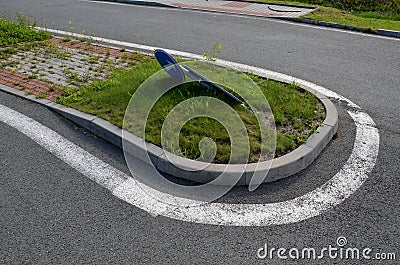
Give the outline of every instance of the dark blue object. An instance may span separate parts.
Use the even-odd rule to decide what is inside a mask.
[[[208,79],[187,66],[180,66],[176,60],[169,54],[163,50],[157,49],[154,53],[156,58],[159,63],[164,69],[168,74],[170,76],[181,83],[185,81],[185,76],[187,76],[193,80],[197,82],[202,86],[208,89],[213,90],[217,90],[221,92],[227,96],[232,100],[240,104],[244,107],[251,112],[251,110],[247,108],[241,100],[223,88]]]
[[[154,52],[156,58],[159,63],[164,69],[168,74],[168,75],[177,80],[181,82],[185,81],[185,75],[182,70],[178,63],[171,55],[164,51],[159,49]]]

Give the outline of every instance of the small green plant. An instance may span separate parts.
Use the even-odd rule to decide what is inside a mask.
[[[89,64],[93,64],[98,63],[98,62],[100,58],[100,56],[92,54],[89,56],[88,62]]]
[[[36,97],[40,99],[45,99],[47,96],[48,95],[44,92],[40,92]]]
[[[39,77],[35,74],[29,74],[28,77],[28,79],[36,79]]]
[[[70,19],[68,22],[69,29],[72,31],[76,28],[72,26],[72,22]]]
[[[79,85],[82,81],[82,80],[79,75],[78,73],[74,72],[69,72],[67,75],[67,81],[72,85]]]
[[[57,58],[62,59],[64,59],[71,58],[73,55],[74,54],[65,49],[57,49],[55,53]]]
[[[204,58],[209,61],[216,61],[218,58],[221,52],[221,44],[219,43],[215,43],[209,54],[205,52],[203,55]]]

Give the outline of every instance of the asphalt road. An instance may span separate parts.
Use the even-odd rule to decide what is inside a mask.
[[[257,250],[267,242],[271,247],[297,248],[310,247],[321,248],[335,244],[337,236],[345,236],[352,247],[369,247],[384,252],[396,252],[400,249],[399,216],[400,115],[398,106],[400,77],[400,41],[398,40],[289,23],[273,20],[172,9],[117,5],[80,1],[33,1],[0,1],[0,12],[12,13],[19,11],[39,19],[39,24],[70,31],[69,20],[77,31],[93,32],[97,36],[201,54],[210,50],[216,42],[223,44],[221,58],[260,67],[295,76],[326,87],[353,101],[364,109],[375,121],[381,137],[378,161],[367,182],[345,202],[321,215],[296,224],[266,227],[229,227],[194,224],[151,215],[118,199],[11,127],[0,122],[1,171],[0,202],[0,264],[39,263],[74,263],[193,264],[315,264],[309,260],[284,261],[279,259],[261,260],[257,258]],[[347,113],[344,104],[335,102],[339,111],[340,125],[338,135],[311,167],[288,179],[264,186],[250,194],[243,188],[236,188],[220,200],[232,203],[263,203],[283,201],[303,194],[319,186],[333,176],[345,162],[351,152],[355,135],[355,127]],[[96,156],[128,174],[121,151],[44,108],[0,91],[0,103],[35,119]],[[339,264],[339,260],[325,259],[324,264]],[[365,261],[351,261],[347,264],[370,264]],[[398,261],[382,261],[378,264],[397,264]]]

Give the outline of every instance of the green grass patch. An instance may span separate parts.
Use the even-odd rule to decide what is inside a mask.
[[[302,17],[315,20],[338,23],[356,27],[360,27],[372,30],[381,29],[400,31],[400,0],[387,0],[385,1],[379,0],[299,0],[295,1],[287,0],[249,0],[256,2],[263,2],[281,4],[288,4],[308,6],[316,6],[320,8]]]
[[[274,114],[277,131],[276,156],[280,156],[291,151],[303,143],[307,138],[323,121],[325,114],[323,107],[316,97],[293,84],[285,84],[251,75],[249,76],[260,86],[269,103]],[[57,102],[103,118],[122,128],[125,111],[132,96],[140,85],[153,74],[162,69],[154,59],[144,59],[142,64],[127,70],[115,70],[109,79],[95,81],[91,84],[63,91],[63,95],[57,98]],[[179,140],[180,148],[185,156],[192,159],[197,159],[201,155],[198,147],[200,140],[207,136],[216,141],[217,151],[214,163],[225,163],[229,161],[230,153],[230,138],[223,126],[213,119],[204,117],[200,117],[191,120],[185,124],[180,133]],[[153,107],[146,124],[146,140],[161,147],[161,127],[168,113],[178,104],[189,98],[204,96],[216,97],[228,103],[223,95],[206,89],[195,83],[181,85],[167,92]],[[256,118],[253,114],[247,111],[241,106],[233,103],[229,103],[235,110],[243,121],[249,136],[251,152],[250,162],[254,162],[258,160],[261,148],[260,141],[260,132]]]
[[[400,14],[400,0],[269,0],[260,0],[263,2],[275,3],[304,5],[319,6],[332,7],[337,9],[349,11],[364,12],[377,12],[393,16]]]
[[[400,21],[396,20],[389,20],[387,16],[375,12],[365,13],[349,13],[349,12],[328,7],[320,7],[320,8],[303,17],[315,20],[331,22],[353,26],[360,27],[373,30],[380,29],[384,29],[391,30],[400,31]]]
[[[33,29],[29,25],[22,23],[24,22],[14,23],[6,20],[0,17],[0,47],[3,47],[18,44],[24,42],[41,41],[49,38],[52,36],[48,32],[42,31],[37,31]]]

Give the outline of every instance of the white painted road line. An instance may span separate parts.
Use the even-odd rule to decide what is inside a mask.
[[[300,79],[254,67],[236,63],[218,60],[221,65],[236,67],[243,71],[249,71],[264,76],[270,76],[281,81],[294,82],[308,86],[326,96],[346,102],[353,110],[348,112],[356,124],[356,136],[352,152],[345,164],[330,180],[315,190],[294,199],[277,203],[265,204],[243,204],[205,203],[201,205],[189,207],[179,207],[167,204],[161,198],[171,195],[156,191],[140,183],[90,154],[86,151],[65,139],[57,133],[26,116],[4,106],[0,105],[0,120],[23,133],[92,180],[112,191],[114,195],[135,206],[148,212],[153,215],[159,215],[183,221],[217,225],[250,226],[262,226],[288,224],[305,220],[317,216],[341,203],[362,186],[375,165],[379,151],[379,133],[371,117],[362,111],[359,106],[342,96],[330,90]],[[93,37],[93,40],[116,45],[120,45],[150,52],[157,48],[153,47]],[[165,50],[172,54],[195,59],[202,59],[200,55],[170,50]],[[71,35],[71,33],[54,30],[48,30],[53,33]],[[72,34],[76,37],[89,37],[79,34]],[[159,194],[159,200],[154,199],[155,192]],[[188,200],[176,197],[175,200]],[[199,202],[190,204],[202,204]]]
[[[367,114],[360,112],[349,112],[357,127],[356,138],[353,151],[343,168],[330,180],[321,187],[311,192],[292,200],[269,204],[237,204],[209,203],[198,206],[180,208],[163,202],[162,197],[171,195],[161,193],[138,183],[132,178],[120,171],[100,160],[86,151],[67,140],[57,133],[26,116],[4,106],[0,104],[0,120],[28,136],[40,145],[77,170],[87,177],[95,181],[106,188],[112,191],[114,195],[135,206],[148,212],[153,215],[160,215],[179,220],[206,224],[244,226],[261,226],[287,224],[302,221],[318,215],[327,210],[341,203],[353,193],[364,183],[375,164],[377,157],[379,145],[379,134],[372,120]],[[159,193],[159,200],[154,199],[154,193]],[[151,190],[150,196],[146,189]],[[185,200],[187,199],[175,198],[177,200]]]
[[[302,221],[319,215],[323,212],[341,203],[359,188],[364,183],[375,164],[377,157],[379,145],[379,134],[372,120],[367,114],[360,112],[349,112],[357,125],[356,136],[353,150],[348,160],[339,172],[331,179],[319,188],[302,196],[283,202],[267,204],[237,204],[209,203],[198,206],[188,207],[179,207],[163,203],[162,197],[166,195],[147,187],[151,196],[143,190],[139,190],[136,181],[129,179],[115,189],[113,193],[120,198],[154,215],[160,215],[184,221],[207,224],[241,226],[262,226],[288,224]],[[160,200],[153,199],[158,192]],[[181,205],[188,205],[186,201]]]
[[[30,138],[38,144],[75,169],[85,176],[105,187],[110,190],[124,182],[128,177],[128,176],[92,155],[83,149],[69,141],[54,131],[48,128],[36,121],[20,113],[0,104],[0,121],[16,129]]]

